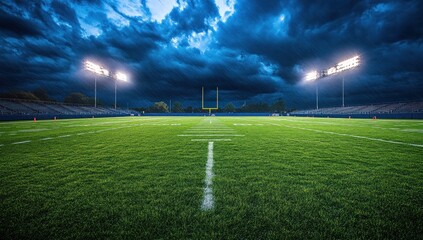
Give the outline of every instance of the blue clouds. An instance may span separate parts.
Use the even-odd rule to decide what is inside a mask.
[[[352,54],[361,54],[364,65],[347,74],[349,99],[351,104],[421,99],[423,89],[422,42],[423,30],[421,24],[423,7],[421,1],[323,1],[195,0],[169,0],[75,1],[46,0],[33,2],[21,1],[0,3],[0,86],[3,91],[33,88],[43,86],[59,99],[71,91],[81,91],[91,95],[91,81],[80,65],[84,59],[94,59],[112,69],[122,69],[131,75],[132,85],[120,88],[122,99],[134,105],[143,101],[153,101],[170,99],[197,103],[199,89],[204,85],[212,87],[219,85],[224,101],[270,101],[281,96],[293,107],[301,108],[313,105],[313,86],[302,84],[303,74],[313,68],[325,68]],[[341,82],[335,78],[322,81],[322,104],[335,105],[340,92],[337,86]],[[104,80],[100,85],[100,95],[106,103],[112,87]]]

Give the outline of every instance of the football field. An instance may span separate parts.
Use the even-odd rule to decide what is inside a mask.
[[[277,117],[124,117],[120,118],[97,118],[68,120],[0,122],[0,233],[1,239],[245,239],[415,239],[423,237],[423,120],[389,120]]]

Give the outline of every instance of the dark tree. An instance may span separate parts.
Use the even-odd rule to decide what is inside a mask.
[[[93,103],[92,99],[91,99],[85,95],[81,93],[75,92],[72,93],[65,97],[64,101],[65,103],[80,104],[91,104]]]
[[[284,101],[280,98],[275,102],[273,103],[271,107],[271,111],[276,113],[277,111],[277,113],[281,113],[285,111],[285,106]]]
[[[41,88],[38,88],[35,90],[31,92],[40,100],[45,101],[51,101],[50,97],[49,97],[48,93],[45,89]]]
[[[172,106],[172,111],[176,113],[180,113],[184,112],[183,106],[181,102],[174,102]]]
[[[233,103],[231,102],[229,102],[229,104],[228,102],[224,108],[224,112],[230,113],[231,112],[235,112],[236,109]]]

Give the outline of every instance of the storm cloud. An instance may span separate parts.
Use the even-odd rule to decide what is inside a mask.
[[[345,79],[346,105],[423,100],[423,28],[422,21],[423,3],[419,1],[318,1],[202,0],[172,0],[72,1],[1,1],[0,10],[0,92],[45,88],[58,102],[71,92],[77,91],[93,96],[93,75],[83,69],[83,61],[88,60],[94,61],[113,71],[122,71],[128,73],[130,83],[119,84],[119,100],[132,106],[138,106],[161,100],[179,101],[196,106],[200,104],[202,85],[211,90],[219,86],[222,101],[238,103],[260,101],[269,102],[282,97],[290,108],[308,108],[314,105],[314,83],[304,83],[304,76],[308,71],[325,69],[348,57],[359,55],[362,63],[359,67],[343,74],[319,80],[322,106],[340,106],[341,78]],[[99,96],[103,101],[111,104],[114,85],[113,80],[99,78]]]

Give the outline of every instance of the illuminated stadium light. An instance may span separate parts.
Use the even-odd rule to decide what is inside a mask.
[[[114,74],[110,74],[110,71],[101,66],[94,63],[90,61],[85,61],[85,69],[86,69],[91,72],[95,73],[99,75],[109,77],[115,80],[115,110],[117,107],[117,82],[119,81],[123,81],[127,83],[128,79],[127,75],[121,72],[117,72]],[[97,103],[97,77],[95,77],[95,107],[97,106],[96,101]]]
[[[350,69],[358,66],[359,64],[359,56],[356,56],[354,57],[341,62],[336,65],[336,72],[342,72],[342,71]]]
[[[313,71],[311,72],[310,72],[306,75],[305,80],[308,81],[312,81],[318,79],[319,75],[317,71]]]
[[[118,81],[122,81],[127,82],[128,80],[127,75],[123,73],[119,72],[118,71],[115,75],[115,106],[114,106],[116,110],[117,106],[117,83]]]
[[[121,81],[125,81],[126,83],[127,79],[127,75],[123,73],[119,72],[117,72],[116,75],[116,79]]]
[[[326,72],[327,75],[331,75],[336,73],[337,71],[336,67],[333,67],[329,68]]]
[[[106,69],[100,66],[89,61],[86,61],[85,64],[86,69],[90,71],[100,75],[109,76],[109,71]]]
[[[358,55],[340,62],[326,70],[323,70],[319,75],[319,72],[315,71],[313,71],[307,74],[305,78],[306,81],[314,81],[320,78],[322,78],[354,68],[360,65],[360,58]],[[344,76],[342,76],[342,107],[346,106],[345,105],[345,97]],[[316,82],[316,109],[318,109],[318,87]]]
[[[108,77],[109,77],[109,71],[106,69],[92,62],[88,61],[86,61],[85,64],[85,69],[86,69],[91,72]],[[96,103],[97,101],[97,78],[95,75],[95,102],[94,107],[98,106],[97,105]]]

